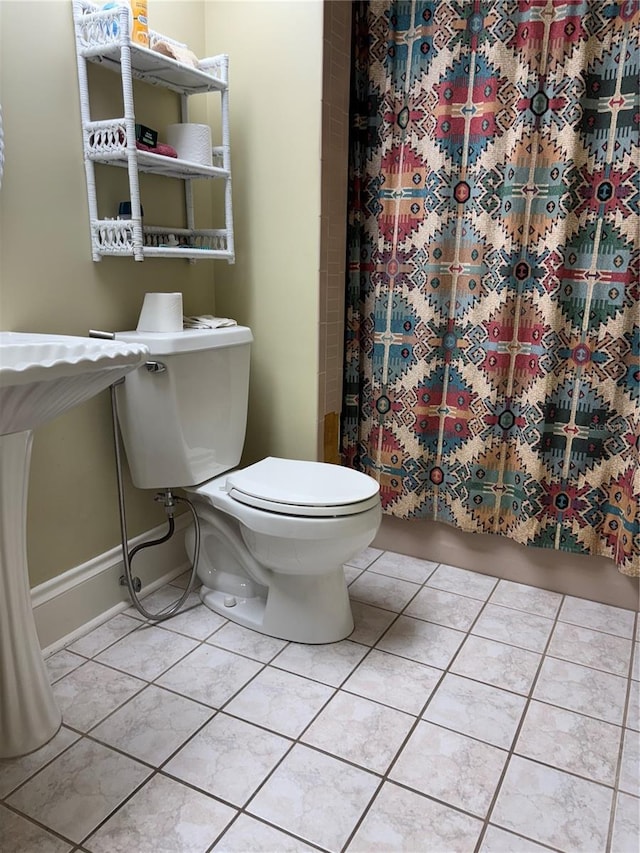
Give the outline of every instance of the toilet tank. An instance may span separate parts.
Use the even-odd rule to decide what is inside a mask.
[[[159,489],[197,485],[238,465],[244,444],[247,416],[251,331],[248,327],[235,326],[216,329],[193,329],[170,333],[118,332],[115,339],[146,344],[150,349],[149,363],[128,374],[125,381],[116,388],[118,420],[133,482],[138,488]]]

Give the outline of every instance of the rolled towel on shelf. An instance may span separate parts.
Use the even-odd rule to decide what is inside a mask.
[[[186,329],[213,329],[233,326],[237,325],[237,321],[229,318],[221,318],[210,315],[201,315],[197,316],[183,317],[183,327]]]
[[[153,147],[140,142],[136,140],[136,146],[139,150],[163,156],[174,158],[178,158],[177,151],[173,147],[165,143],[157,143],[157,145]]]
[[[190,50],[186,45],[182,45],[175,42],[170,42],[162,40],[157,40],[153,45],[152,49],[161,54],[193,68],[198,69],[199,63],[197,55]]]

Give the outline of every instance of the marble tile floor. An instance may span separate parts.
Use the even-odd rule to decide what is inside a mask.
[[[243,853],[305,851],[441,853],[534,853],[540,851],[638,853],[640,805],[640,690],[638,613],[519,584],[460,569],[370,548],[346,565],[356,627],[349,639],[323,647],[287,643],[244,629],[205,609],[193,593],[194,609],[159,625],[147,625],[131,607],[50,657],[46,663],[64,716],[64,726],[49,744],[28,757],[0,762],[0,850],[4,853]],[[146,598],[147,607],[158,610],[180,595],[181,578]]]

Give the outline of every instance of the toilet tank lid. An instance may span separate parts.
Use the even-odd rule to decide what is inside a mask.
[[[233,326],[214,329],[186,329],[182,331],[170,332],[154,332],[120,331],[115,333],[116,340],[145,344],[149,349],[151,355],[168,355],[177,353],[228,347],[244,344],[251,343],[253,339],[251,329],[243,326]]]

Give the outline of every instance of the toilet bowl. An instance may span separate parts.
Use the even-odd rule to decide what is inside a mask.
[[[333,465],[268,457],[257,464],[185,490],[195,506],[200,525],[201,546],[198,567],[202,600],[209,608],[237,623],[274,637],[306,643],[329,643],[344,639],[354,630],[343,564],[371,542],[380,525],[381,511],[377,483],[365,475]],[[193,552],[195,535],[191,530],[187,535],[187,550]]]
[[[245,437],[248,401],[251,330],[242,326],[159,333],[130,331],[115,333],[118,339],[146,344],[150,352],[149,362],[130,374],[116,389],[118,421],[134,486],[144,489],[184,489],[194,506],[202,538],[197,570],[203,584],[201,598],[208,607],[237,623],[277,638],[310,643],[330,643],[346,637],[354,629],[342,564],[371,543],[381,522],[379,484],[371,477],[339,465],[269,457],[247,468],[238,469]],[[193,558],[195,533],[187,533],[186,546]]]

